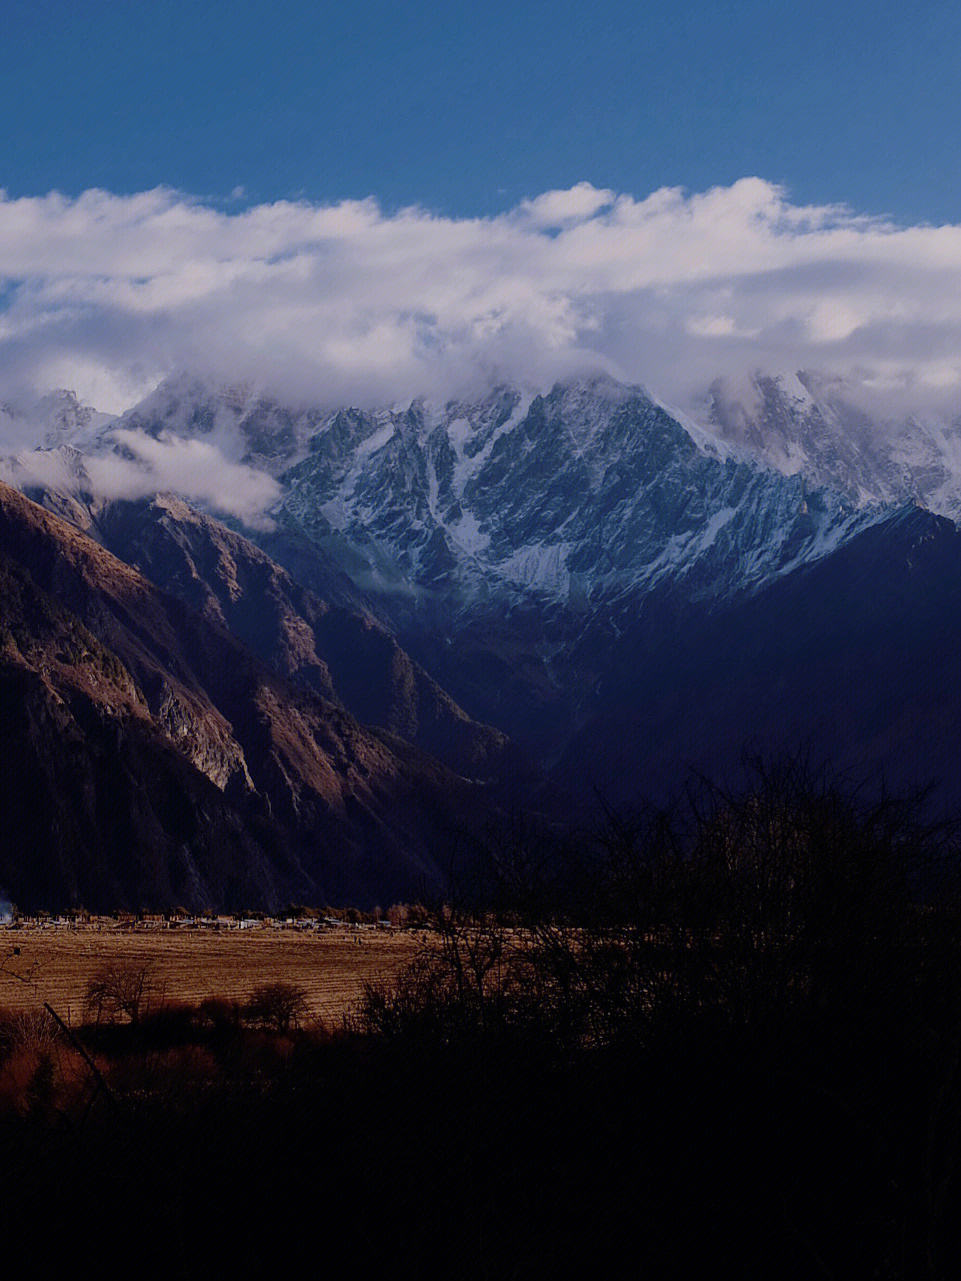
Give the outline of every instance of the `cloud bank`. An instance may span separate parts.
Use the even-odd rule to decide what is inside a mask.
[[[268,529],[275,523],[267,513],[281,495],[281,487],[272,477],[253,467],[229,460],[215,444],[195,439],[185,440],[164,432],[158,438],[136,430],[117,428],[110,433],[110,450],[82,455],[71,449],[25,448],[0,455],[0,478],[19,488],[39,487],[61,493],[90,493],[102,499],[134,500],[169,491],[208,509],[237,517],[251,528]]]
[[[118,428],[110,436],[122,451],[103,454],[84,461],[96,493],[114,498],[135,499],[163,491],[170,491],[210,508],[233,515],[255,528],[270,528],[273,523],[264,513],[281,497],[280,485],[268,475],[252,467],[228,460],[214,444],[196,439],[184,440],[165,433],[157,439],[139,431]]]
[[[168,189],[123,197],[92,189],[79,197],[0,198],[0,396],[70,385],[97,407],[118,413],[172,372],[185,370],[228,383],[254,383],[289,400],[367,405],[406,399],[466,394],[496,377],[541,386],[555,378],[601,368],[687,408],[717,376],[805,368],[848,379],[853,390],[892,408],[961,405],[961,226],[902,226],[840,208],[793,205],[783,189],[757,178],[696,194],[666,188],[641,199],[585,185],[542,194],[499,216],[460,220],[413,208],[387,214],[372,200],[323,206],[279,201],[229,213]]]

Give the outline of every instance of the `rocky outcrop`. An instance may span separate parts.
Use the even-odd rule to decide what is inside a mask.
[[[245,646],[282,675],[348,711],[359,720],[401,736],[469,778],[495,779],[525,767],[504,734],[470,718],[421,666],[413,661],[369,609],[327,602],[308,590],[248,539],[169,495],[150,500],[109,504],[97,517],[98,538],[160,586],[236,636]]]
[[[0,489],[0,546],[3,631],[0,658],[8,790],[0,867],[0,883],[20,905],[62,906],[81,899],[88,907],[187,902],[196,906],[269,904],[292,895],[347,900],[413,893],[437,877],[444,842],[454,825],[490,797],[389,732],[365,729],[344,708],[284,679],[266,666],[221,625],[165,592],[69,524],[4,485]]]

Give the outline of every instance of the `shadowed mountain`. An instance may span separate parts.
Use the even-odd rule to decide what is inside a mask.
[[[574,739],[554,773],[557,780],[586,799],[595,785],[614,803],[671,790],[692,766],[717,778],[735,780],[743,747],[769,753],[809,746],[813,757],[864,776],[876,770],[897,788],[940,782],[939,801],[955,804],[961,772],[961,689],[956,678],[961,648],[961,532],[949,521],[912,506],[865,530],[820,562],[797,569],[752,597],[711,613],[693,611],[666,598],[652,602],[645,621],[621,640],[611,679],[598,696],[603,709]]]
[[[273,904],[290,895],[337,899],[410,894],[437,875],[436,854],[459,813],[468,813],[482,792],[388,731],[364,728],[342,707],[273,673],[221,625],[159,589],[81,532],[6,486],[0,486],[0,593],[3,623],[0,657],[0,711],[8,761],[0,882],[20,905],[62,906],[81,901],[90,907],[185,902],[189,905]]]
[[[347,710],[363,722],[384,727],[430,753],[465,777],[487,779],[526,768],[504,733],[472,720],[368,611],[357,605],[332,604],[304,588],[254,543],[174,497],[160,496],[150,501],[112,503],[98,516],[98,537],[119,556],[136,567],[156,585],[190,604],[207,618],[227,628],[253,652],[281,674]],[[338,574],[332,571],[336,591]]]

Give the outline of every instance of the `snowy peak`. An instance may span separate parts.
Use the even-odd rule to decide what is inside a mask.
[[[330,419],[329,412],[313,408],[299,408],[283,405],[251,388],[239,387],[213,388],[197,378],[183,376],[166,380],[148,397],[123,415],[117,426],[159,437],[166,434],[179,439],[201,439],[215,447],[231,462],[241,463],[275,474],[304,452],[308,439]]]
[[[961,420],[956,416],[915,416],[862,408],[842,380],[824,378],[808,371],[796,374],[758,375],[740,387],[719,379],[707,397],[705,416],[708,428],[726,440],[747,449],[786,475],[801,474],[814,484],[835,489],[859,504],[915,502],[952,519],[961,518]]]
[[[112,417],[81,403],[73,391],[60,389],[38,399],[26,402],[0,403],[0,452],[9,455],[22,450],[40,449],[56,449],[64,445],[85,449],[95,445],[100,433],[113,421]]]
[[[711,451],[642,389],[598,379],[559,386],[529,401],[505,387],[476,405],[452,404],[436,411],[417,403],[402,411],[340,411],[311,439],[307,457],[284,473],[281,519],[331,553],[370,590],[404,599],[404,611],[429,591],[455,614],[529,597],[560,608],[577,608],[675,579],[700,596],[739,590],[827,551],[852,527],[873,518],[839,497],[813,493],[801,477],[788,478],[728,451]]]

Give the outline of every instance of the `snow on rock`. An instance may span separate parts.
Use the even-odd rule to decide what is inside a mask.
[[[876,517],[841,495],[813,493],[797,467],[789,477],[752,459],[741,445],[718,442],[691,423],[682,423],[641,389],[602,378],[568,383],[527,401],[511,388],[498,388],[478,403],[430,407],[419,402],[377,415],[350,410],[350,432],[331,426],[311,438],[307,455],[284,472],[279,519],[314,541],[354,574],[360,559],[374,584],[404,603],[428,601],[435,612],[441,595],[449,619],[502,607],[521,594],[549,608],[582,610],[588,602],[635,596],[670,580],[694,597],[722,596],[742,591],[826,551],[839,539]],[[400,586],[429,590],[429,596],[397,591]]]
[[[858,505],[914,502],[953,520],[961,519],[961,415],[943,417],[869,413],[846,397],[844,384],[809,372],[760,375],[740,386],[718,379],[704,403],[704,429],[719,436],[729,445],[747,447],[755,456],[787,475],[802,475],[813,484],[838,490]]]
[[[502,612],[522,599],[555,613],[639,600],[650,590],[668,585],[690,599],[717,600],[751,590],[791,568],[819,558],[879,514],[869,501],[903,497],[897,487],[850,480],[860,447],[851,432],[831,456],[827,447],[838,435],[839,412],[799,377],[755,381],[739,402],[717,385],[707,429],[661,405],[646,390],[602,376],[571,381],[535,397],[504,385],[473,401],[433,405],[421,401],[371,412],[354,408],[290,407],[249,388],[216,389],[189,378],[172,379],[119,419],[96,418],[64,398],[49,407],[45,443],[59,452],[19,462],[52,487],[85,478],[82,455],[62,455],[66,439],[87,453],[109,452],[131,431],[158,439],[191,439],[213,446],[226,461],[266,472],[280,484],[280,498],[269,514],[302,546],[313,544],[403,623],[425,610],[449,629],[480,614]],[[889,465],[897,474],[928,468],[931,492],[950,491],[949,468],[961,478],[961,434],[946,432],[938,439],[920,434],[905,439]]]

